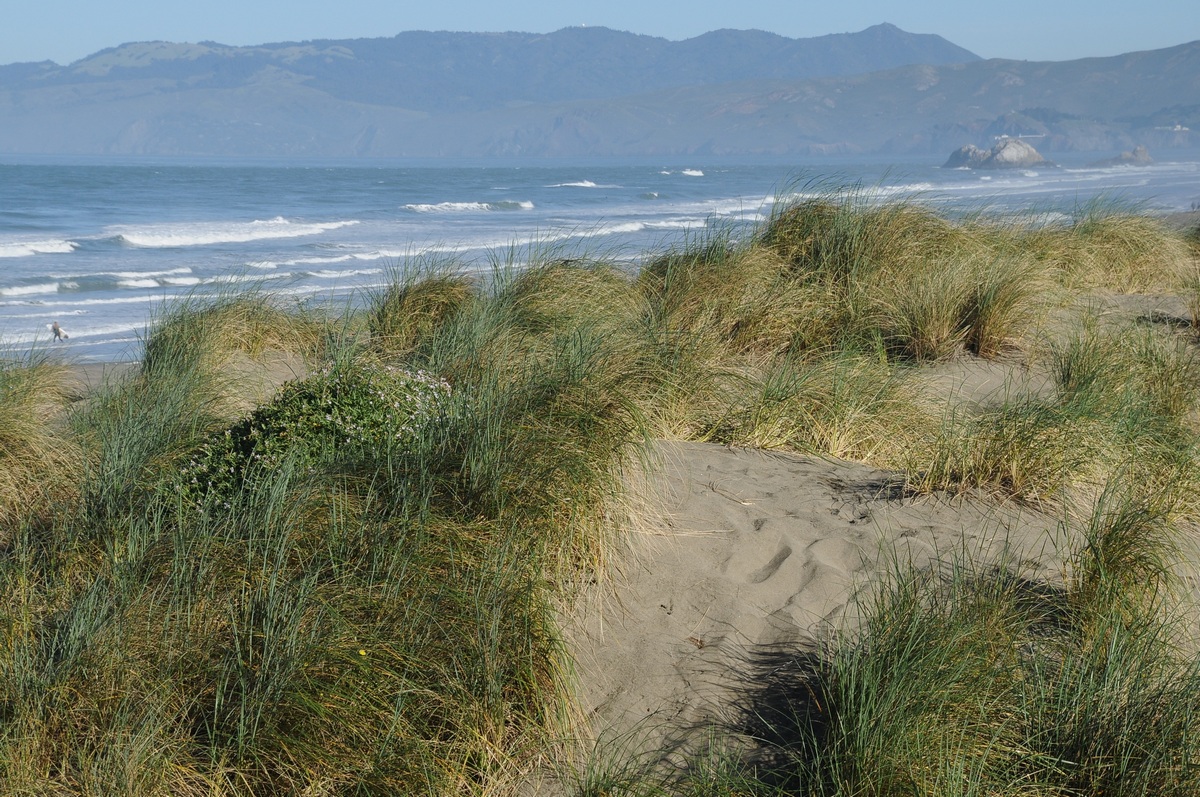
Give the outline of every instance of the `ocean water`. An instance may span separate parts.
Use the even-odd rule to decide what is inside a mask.
[[[933,202],[946,208],[1065,217],[1095,199],[1130,204],[1148,212],[1186,211],[1200,204],[1200,153],[1186,153],[1147,167],[1090,168],[1083,163],[1056,168],[990,173],[941,169],[936,162],[734,162],[697,158],[689,162],[609,161],[548,163],[299,163],[0,158],[0,345],[9,352],[56,346],[70,362],[137,360],[146,327],[163,303],[204,292],[252,287],[305,302],[353,302],[411,263],[443,260],[484,272],[497,262],[520,264],[537,252],[553,251],[556,256],[602,255],[635,265],[650,253],[683,244],[717,227],[748,235],[777,202],[851,185],[871,198]],[[49,327],[56,320],[70,336],[66,343],[52,343]]]

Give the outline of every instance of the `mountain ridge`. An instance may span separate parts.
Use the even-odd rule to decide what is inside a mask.
[[[44,62],[36,72],[23,74],[42,85],[79,85],[99,81],[155,79],[188,81],[191,86],[231,88],[268,65],[280,68],[340,99],[432,111],[479,111],[514,103],[598,99],[688,85],[699,85],[743,79],[808,78],[862,72],[909,63],[978,60],[978,56],[931,34],[909,34],[885,22],[856,34],[835,34],[807,39],[791,39],[762,31],[715,31],[679,42],[600,27],[565,28],[550,34],[408,31],[387,38],[314,40],[238,47],[214,43],[136,42],[105,49],[64,67]],[[0,67],[0,87],[6,83]]]
[[[0,66],[0,152],[193,156],[398,157],[757,155],[817,155],[872,153],[945,153],[969,143],[984,146],[1001,135],[1040,136],[1039,150],[1126,150],[1139,143],[1154,148],[1195,145],[1190,129],[1200,125],[1200,41],[1165,49],[1061,62],[983,59],[933,34],[911,34],[885,23],[854,33],[793,40],[763,31],[717,30],[680,42],[601,28],[567,28],[550,34],[406,32],[388,38],[286,42],[240,48],[214,43],[142,42],[108,48],[64,67],[49,62]]]

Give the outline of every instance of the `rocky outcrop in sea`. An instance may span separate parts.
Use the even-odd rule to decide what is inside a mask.
[[[1053,166],[1054,164],[1046,159],[1030,144],[1020,138],[1004,138],[989,150],[982,149],[973,145],[964,146],[951,154],[942,168],[1002,169],[1011,168],[1025,168],[1037,166]]]
[[[1155,163],[1145,146],[1139,145],[1130,151],[1125,151],[1115,157],[1094,162],[1087,165],[1098,168],[1125,165],[1134,166],[1145,166]]]

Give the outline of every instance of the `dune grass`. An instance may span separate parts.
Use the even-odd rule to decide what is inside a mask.
[[[303,353],[323,352],[327,360],[242,419],[230,415],[222,367],[230,345],[256,349],[226,326],[263,310],[256,297],[176,308],[151,331],[140,371],[101,388],[71,413],[73,438],[85,453],[78,498],[43,534],[17,533],[16,554],[0,563],[6,596],[4,726],[0,747],[6,791],[240,793],[459,793],[514,784],[569,725],[568,664],[555,624],[555,608],[568,582],[600,572],[618,544],[622,474],[645,446],[645,370],[614,309],[640,306],[631,281],[602,263],[586,270],[550,264],[522,271],[499,271],[455,313],[397,336],[346,337],[331,348],[303,340]],[[393,312],[397,288],[363,311],[378,320]],[[579,290],[577,311],[552,297]],[[293,327],[268,314],[273,334]]]
[[[903,373],[876,359],[842,350],[776,358],[759,373],[746,376],[740,383],[740,392],[729,401],[723,415],[715,421],[711,439],[722,443],[764,449],[779,449],[880,463],[897,462],[921,433],[921,395]]]
[[[928,208],[906,200],[876,205],[860,190],[852,189],[782,207],[772,215],[757,244],[787,261],[791,277],[815,290],[827,324],[821,343],[881,348],[892,358],[920,361],[943,359],[965,349],[979,356],[993,357],[1015,344],[1036,318],[1042,294],[1049,286],[1045,265],[1020,254],[1012,242],[1016,231],[972,221],[953,224]]]
[[[456,271],[453,262],[412,263],[404,269],[394,271],[385,286],[373,292],[369,299],[368,324],[373,346],[382,351],[401,355],[410,351],[422,340],[431,335],[469,303],[474,295],[470,279]]]
[[[36,354],[24,358],[0,362],[0,547],[5,547],[14,527],[27,520],[46,520],[52,512],[52,497],[69,497],[74,493],[81,452],[78,442],[63,432],[61,421],[71,393],[67,369],[62,364]]]
[[[1197,369],[1193,340],[1174,330],[1075,315],[1057,330],[1046,319],[1072,311],[1070,291],[1185,287],[1187,247],[1150,221],[1091,208],[1070,226],[1042,227],[976,218],[951,221],[913,200],[878,205],[854,188],[816,198],[781,204],[751,236],[721,228],[649,257],[636,272],[614,259],[553,251],[497,255],[491,272],[467,276],[451,262],[408,263],[337,318],[282,304],[256,290],[185,299],[151,324],[140,369],[72,402],[60,365],[36,357],[0,368],[0,781],[6,794],[511,794],[587,726],[572,700],[571,661],[558,627],[558,611],[582,584],[606,577],[635,518],[631,476],[652,467],[652,440],[673,437],[849,458],[903,471],[910,492],[975,492],[1052,507],[1082,543],[1060,585],[1033,584],[1014,569],[987,569],[963,559],[935,572],[897,568],[862,607],[863,623],[809,651],[772,651],[746,686],[743,725],[716,729],[682,772],[660,770],[653,752],[582,764],[578,794],[1031,795],[1188,794],[1197,792],[1195,666],[1184,654],[1170,573],[1197,515]],[[1045,370],[1052,387],[983,404],[941,403],[913,378],[928,363],[1002,358]],[[280,357],[298,363],[294,380],[245,406],[244,368]],[[75,476],[51,494],[45,474],[62,468]]]
[[[1158,220],[1115,202],[1101,199],[1080,207],[1065,225],[1052,225],[1027,232],[1020,243],[1036,258],[1055,270],[1061,283],[1075,291],[1100,289],[1120,293],[1130,293],[1178,290],[1181,280],[1188,271],[1191,255],[1184,237],[1171,232]]]

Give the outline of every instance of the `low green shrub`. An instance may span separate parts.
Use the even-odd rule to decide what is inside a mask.
[[[413,443],[428,424],[437,420],[446,410],[450,384],[424,372],[392,367],[350,363],[328,367],[304,380],[287,383],[273,401],[257,409],[230,428],[209,436],[180,470],[179,488],[185,503],[198,509],[229,504],[256,474],[278,468],[291,457],[301,467],[315,468],[326,462],[379,458]]]

